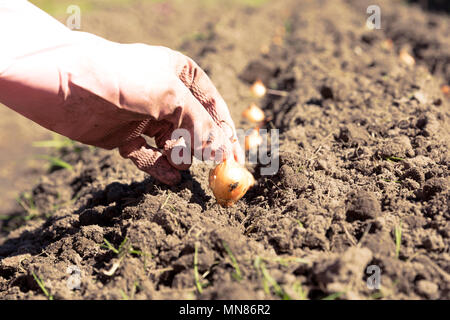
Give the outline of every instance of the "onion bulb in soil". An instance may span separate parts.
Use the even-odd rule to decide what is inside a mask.
[[[262,97],[266,94],[267,90],[264,84],[261,80],[256,80],[251,87],[251,90],[253,94],[257,97],[261,98]]]
[[[441,92],[445,95],[443,96],[450,97],[450,86],[446,85],[443,85],[441,88]]]
[[[412,66],[415,64],[415,60],[409,53],[406,49],[402,49],[399,54],[399,57],[402,62],[408,66]]]
[[[224,207],[231,207],[240,199],[245,195],[249,188],[253,186],[255,182],[253,175],[243,166],[238,163],[233,159],[228,159],[217,165],[214,169],[210,170],[209,177],[209,185],[218,203]]]
[[[251,122],[256,123],[264,121],[265,117],[264,111],[254,103],[253,103],[243,111],[242,116],[247,119]]]
[[[254,128],[249,135],[245,137],[245,150],[252,150],[256,149],[259,145],[261,145],[263,141],[262,137],[259,132],[259,128]]]

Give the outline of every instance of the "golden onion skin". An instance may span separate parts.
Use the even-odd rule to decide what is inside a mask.
[[[258,81],[255,81],[251,88],[252,93],[257,97],[261,98],[262,97],[266,94],[267,90],[265,86],[261,80],[256,80]]]
[[[261,135],[259,133],[259,128],[256,128],[252,130],[251,134],[245,137],[245,150],[252,150],[257,149],[258,146],[262,144],[263,140]]]
[[[256,123],[264,121],[265,117],[264,111],[259,107],[255,104],[253,103],[243,111],[242,116],[251,122]]]
[[[224,207],[231,207],[240,199],[244,196],[250,187],[254,185],[255,181],[252,174],[244,167],[233,160],[225,160],[209,172],[209,185],[218,203]]]

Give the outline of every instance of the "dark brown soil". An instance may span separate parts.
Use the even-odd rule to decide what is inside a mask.
[[[208,29],[207,36],[185,41],[181,48],[199,62],[208,71],[229,104],[238,127],[241,112],[252,99],[247,88],[254,79],[263,78],[270,87],[289,92],[285,97],[268,96],[259,103],[273,120],[269,125],[280,129],[280,170],[273,176],[260,176],[260,166],[253,168],[258,184],[233,208],[223,209],[216,204],[207,185],[209,165],[197,162],[183,177],[183,183],[170,189],[154,181],[116,153],[82,147],[80,151],[66,150],[61,158],[74,165],[74,170],[58,170],[43,177],[32,193],[38,216],[0,238],[0,299],[46,299],[34,276],[40,277],[48,293],[56,299],[320,299],[325,297],[343,299],[450,299],[449,122],[449,99],[441,91],[441,86],[450,83],[450,17],[426,12],[417,7],[394,1],[381,1],[382,30],[365,29],[367,1],[279,1],[261,7],[229,12]],[[381,289],[368,289],[366,267],[377,265],[381,271]],[[72,291],[67,285],[70,278],[69,265],[81,269],[81,289]],[[398,56],[404,48],[417,60],[414,66],[407,66]],[[3,222],[10,227],[20,218]],[[114,248],[105,248],[105,238]]]

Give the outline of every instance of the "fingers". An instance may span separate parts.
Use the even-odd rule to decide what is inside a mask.
[[[225,102],[212,82],[205,72],[191,59],[179,53],[178,55],[177,70],[178,77],[205,109],[209,114],[217,126],[222,129],[233,145],[232,151],[235,159],[242,164],[245,160],[245,155],[242,149],[237,142],[237,137],[235,127],[228,108]]]
[[[188,170],[192,164],[193,158],[184,138],[183,136],[178,139],[172,139],[166,141],[163,147],[163,153],[171,165],[181,171]]]
[[[150,137],[154,137],[157,146],[173,167],[181,171],[188,170],[192,163],[192,153],[189,148],[186,141],[189,141],[189,136],[177,135],[173,124],[165,120],[159,121],[151,120],[145,129],[142,133]]]
[[[222,161],[233,156],[233,147],[230,138],[219,125],[215,122],[211,116],[199,101],[194,96],[186,86],[180,80],[180,86],[177,91],[183,95],[183,99],[184,105],[183,110],[183,116],[180,128],[187,131],[188,135],[184,136],[186,144],[189,146],[195,157],[201,160],[207,160]]]
[[[192,164],[193,158],[192,153],[185,140],[184,137],[181,137],[177,139],[167,139],[160,147],[162,150],[162,152],[172,166],[181,171],[188,170]]]
[[[236,139],[232,144],[232,148],[234,157],[236,161],[242,165],[246,164],[245,163],[245,154],[238,140]]]
[[[149,123],[143,133],[150,137],[154,137],[158,148],[163,149],[162,153],[166,155],[167,159],[172,166],[180,170],[186,170],[192,163],[192,156],[204,161],[209,160],[222,161],[233,156],[233,147],[230,139],[230,135],[225,133],[215,122],[200,102],[196,99],[188,88],[178,79],[173,83],[171,83],[171,87],[174,93],[171,100],[167,102],[173,110],[182,110],[176,117],[172,115],[165,119],[153,120]]]
[[[141,170],[149,174],[156,179],[168,185],[175,185],[180,182],[181,176],[177,169],[171,166],[171,165],[163,154],[155,148],[150,147],[142,137],[137,137],[129,142],[125,145],[119,147],[119,151],[122,157],[132,160],[135,165]]]

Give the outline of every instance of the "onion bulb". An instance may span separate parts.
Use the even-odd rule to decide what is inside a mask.
[[[245,150],[252,150],[257,148],[263,141],[262,137],[259,132],[259,128],[254,128],[249,135],[245,137]]]
[[[450,86],[446,85],[444,85],[441,87],[441,91],[446,97],[450,97]]]
[[[267,90],[265,86],[261,80],[258,80],[254,82],[255,83],[251,86],[251,90],[253,94],[257,97],[262,97],[266,94]]]
[[[242,198],[251,186],[253,186],[255,182],[253,175],[244,167],[232,159],[228,159],[215,167],[214,169],[210,170],[209,177],[209,185],[218,203],[224,207],[230,207],[234,205],[236,201]]]
[[[282,46],[283,42],[283,37],[278,35],[277,35],[273,37],[272,40],[273,43],[278,46]]]
[[[402,62],[408,66],[412,66],[415,64],[415,60],[409,53],[406,49],[402,49],[400,52],[399,57]]]
[[[265,115],[262,109],[258,107],[255,103],[251,103],[250,106],[243,111],[242,116],[252,122],[256,123],[261,122],[265,119]]]
[[[391,51],[394,47],[393,41],[391,39],[387,39],[383,41],[381,45],[383,49],[388,50],[386,51]]]

